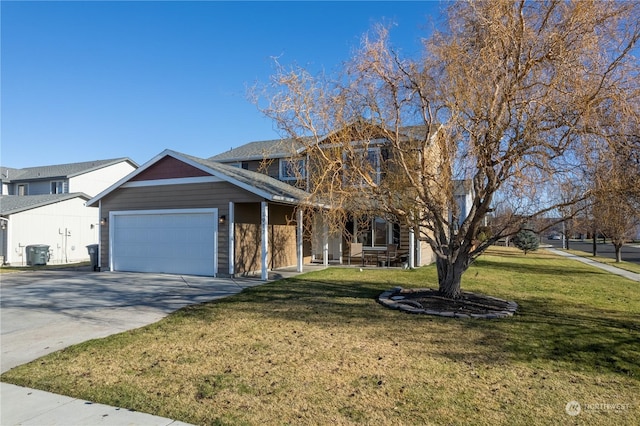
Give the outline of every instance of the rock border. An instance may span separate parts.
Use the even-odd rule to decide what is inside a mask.
[[[460,318],[493,319],[509,317],[513,316],[519,305],[515,302],[505,300],[490,296],[482,295],[480,296],[507,303],[507,310],[499,311],[483,314],[467,314],[448,311],[438,311],[424,308],[420,303],[414,300],[407,299],[401,294],[404,289],[403,287],[396,287],[382,293],[378,296],[377,301],[384,306],[391,309],[395,309],[414,314],[422,314],[439,316],[443,317]],[[432,289],[422,288],[420,289],[410,289],[413,291],[435,291]]]

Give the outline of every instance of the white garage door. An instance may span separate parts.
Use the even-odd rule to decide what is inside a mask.
[[[217,209],[200,209],[196,210],[179,210],[112,212],[110,222],[111,271],[149,272],[192,275],[214,276],[217,271],[216,253],[217,227]]]

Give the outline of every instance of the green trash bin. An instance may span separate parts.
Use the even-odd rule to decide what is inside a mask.
[[[27,265],[31,266],[38,265],[46,265],[50,258],[49,251],[50,246],[42,244],[32,245],[26,246]]]

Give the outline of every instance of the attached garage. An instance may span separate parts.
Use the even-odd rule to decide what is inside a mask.
[[[218,210],[213,208],[205,209],[112,211],[109,218],[110,226],[110,269],[114,271],[145,272],[213,276],[217,275],[217,256]]]
[[[301,271],[304,258],[302,212],[294,207],[308,196],[307,192],[263,174],[166,150],[89,201],[86,205],[99,207],[100,229],[99,267],[114,271],[143,272],[211,276],[260,274],[263,279],[268,279],[268,269],[294,266]]]

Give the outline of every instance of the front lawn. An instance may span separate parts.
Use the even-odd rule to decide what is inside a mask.
[[[502,248],[482,257],[463,278],[463,290],[479,292],[518,302],[520,307],[515,317],[496,320],[461,320],[409,314],[384,308],[375,301],[380,292],[396,286],[425,287],[436,281],[435,268],[428,267],[413,271],[334,268],[256,287],[222,301],[185,308],[148,327],[77,345],[2,374],[1,380],[198,424],[435,424],[493,425],[498,424],[637,424],[640,412],[640,284],[541,251],[524,256],[518,251]],[[570,417],[564,409],[571,400],[581,403],[581,413]]]

